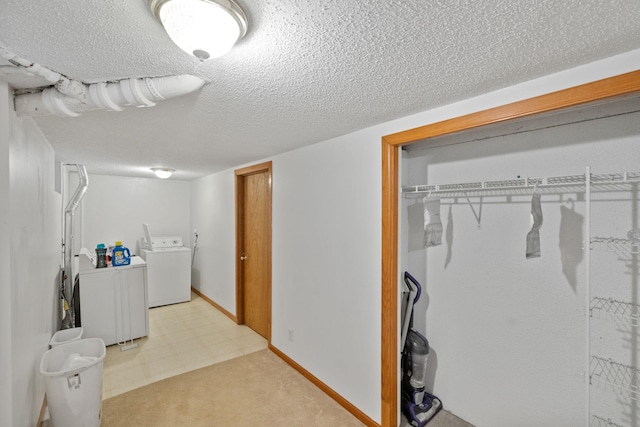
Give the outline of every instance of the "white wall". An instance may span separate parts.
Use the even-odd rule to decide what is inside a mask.
[[[321,143],[276,157],[273,166],[273,264],[272,343],[372,418],[377,419],[380,409],[380,342],[381,273],[380,264],[381,242],[381,167],[381,153],[379,140],[364,132]],[[293,342],[289,341],[288,332],[291,328],[294,335]]]
[[[80,240],[83,247],[93,251],[98,243],[112,244],[117,240],[122,241],[124,246],[129,248],[132,254],[140,254],[139,240],[143,235],[142,223],[148,223],[153,237],[168,235],[181,235],[186,246],[190,240],[189,221],[190,200],[189,191],[189,182],[185,181],[93,175],[89,172],[89,185],[81,204],[79,211],[82,231]],[[74,191],[77,184],[77,176],[75,184],[71,186],[70,192]]]
[[[6,285],[4,296],[10,307],[8,323],[3,322],[3,328],[8,324],[11,329],[10,337],[3,336],[3,349],[8,347],[11,352],[11,396],[6,399],[11,407],[1,424],[15,426],[32,426],[36,423],[44,395],[44,384],[39,372],[40,359],[48,347],[48,342],[59,325],[59,271],[61,260],[60,248],[61,236],[59,224],[60,218],[60,196],[54,191],[54,151],[31,118],[19,119],[4,106],[0,116],[9,126],[9,190],[8,199],[10,238],[4,245],[10,247],[10,261],[8,270],[9,280],[2,280]],[[7,97],[6,86],[2,86],[3,102],[6,106]],[[6,362],[4,352],[1,361]],[[8,315],[3,309],[3,318]]]
[[[381,136],[396,132],[615,75],[640,68],[640,50],[481,96],[372,127],[266,160],[273,160],[273,262],[272,343],[376,421],[380,422],[380,400],[381,194]],[[229,170],[194,181],[191,188],[191,228],[199,228],[202,245],[196,263],[199,289],[233,313],[235,309],[233,188],[233,171]],[[294,341],[288,342],[288,329],[294,329]],[[526,395],[521,398],[530,402],[532,396]]]
[[[0,200],[9,200],[10,191],[9,168],[9,148],[10,144],[9,127],[9,110],[12,100],[6,83],[0,82]],[[12,425],[12,386],[11,379],[12,357],[12,346],[3,344],[0,348],[0,425]],[[0,341],[8,344],[11,340],[11,298],[6,296],[0,300]],[[10,284],[10,246],[5,244],[0,247],[0,283]],[[8,203],[0,203],[0,235],[9,236],[11,228],[10,223],[10,211]]]
[[[195,255],[192,271],[192,286],[206,295],[229,312],[235,314],[235,212],[234,173],[232,169],[192,181],[191,186],[191,231],[198,230],[198,248]]]

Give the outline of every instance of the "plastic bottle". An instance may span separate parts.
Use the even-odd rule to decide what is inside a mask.
[[[97,259],[96,260],[96,268],[103,268],[107,267],[107,261],[106,257],[107,253],[107,249],[105,245],[101,243],[97,245],[96,250]]]
[[[107,266],[110,267],[112,266],[112,254],[114,246],[112,244],[108,246],[106,258],[107,262]]]
[[[123,246],[121,241],[115,241],[116,244],[113,249],[112,254],[112,264],[115,268],[117,266],[130,265],[130,253],[129,249]]]

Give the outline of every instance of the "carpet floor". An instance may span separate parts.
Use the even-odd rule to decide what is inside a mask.
[[[332,399],[269,350],[264,350],[169,378],[104,400],[102,407],[102,427],[137,426],[203,426],[292,426],[361,427],[362,423]]]
[[[331,427],[360,427],[364,425],[350,413],[269,350],[262,350],[247,355],[162,380],[104,400],[102,406],[102,427],[186,426],[195,427],[225,426],[300,427],[304,426]],[[471,425],[443,410],[429,423],[428,427],[467,427]],[[409,426],[404,419],[400,426]]]

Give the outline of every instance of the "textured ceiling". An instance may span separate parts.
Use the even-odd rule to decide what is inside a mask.
[[[628,51],[640,48],[640,0],[576,0],[444,1],[394,0],[380,1],[344,0],[239,0],[249,19],[249,32],[228,55],[201,63],[176,47],[152,15],[145,0],[0,0],[0,43],[18,55],[85,83],[136,77],[190,73],[209,81],[199,92],[159,103],[156,107],[118,112],[90,111],[77,118],[39,117],[35,119],[63,162],[85,163],[90,173],[151,177],[148,167],[163,166],[178,169],[175,179],[190,179],[287,151],[390,120]],[[24,85],[9,76],[0,77],[17,86]]]

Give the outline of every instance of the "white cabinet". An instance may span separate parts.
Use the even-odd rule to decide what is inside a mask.
[[[81,322],[84,332],[84,337],[95,337],[102,338],[106,345],[124,342],[149,335],[147,280],[146,262],[139,257],[132,257],[130,265],[126,266],[81,270],[79,274],[79,287]]]

